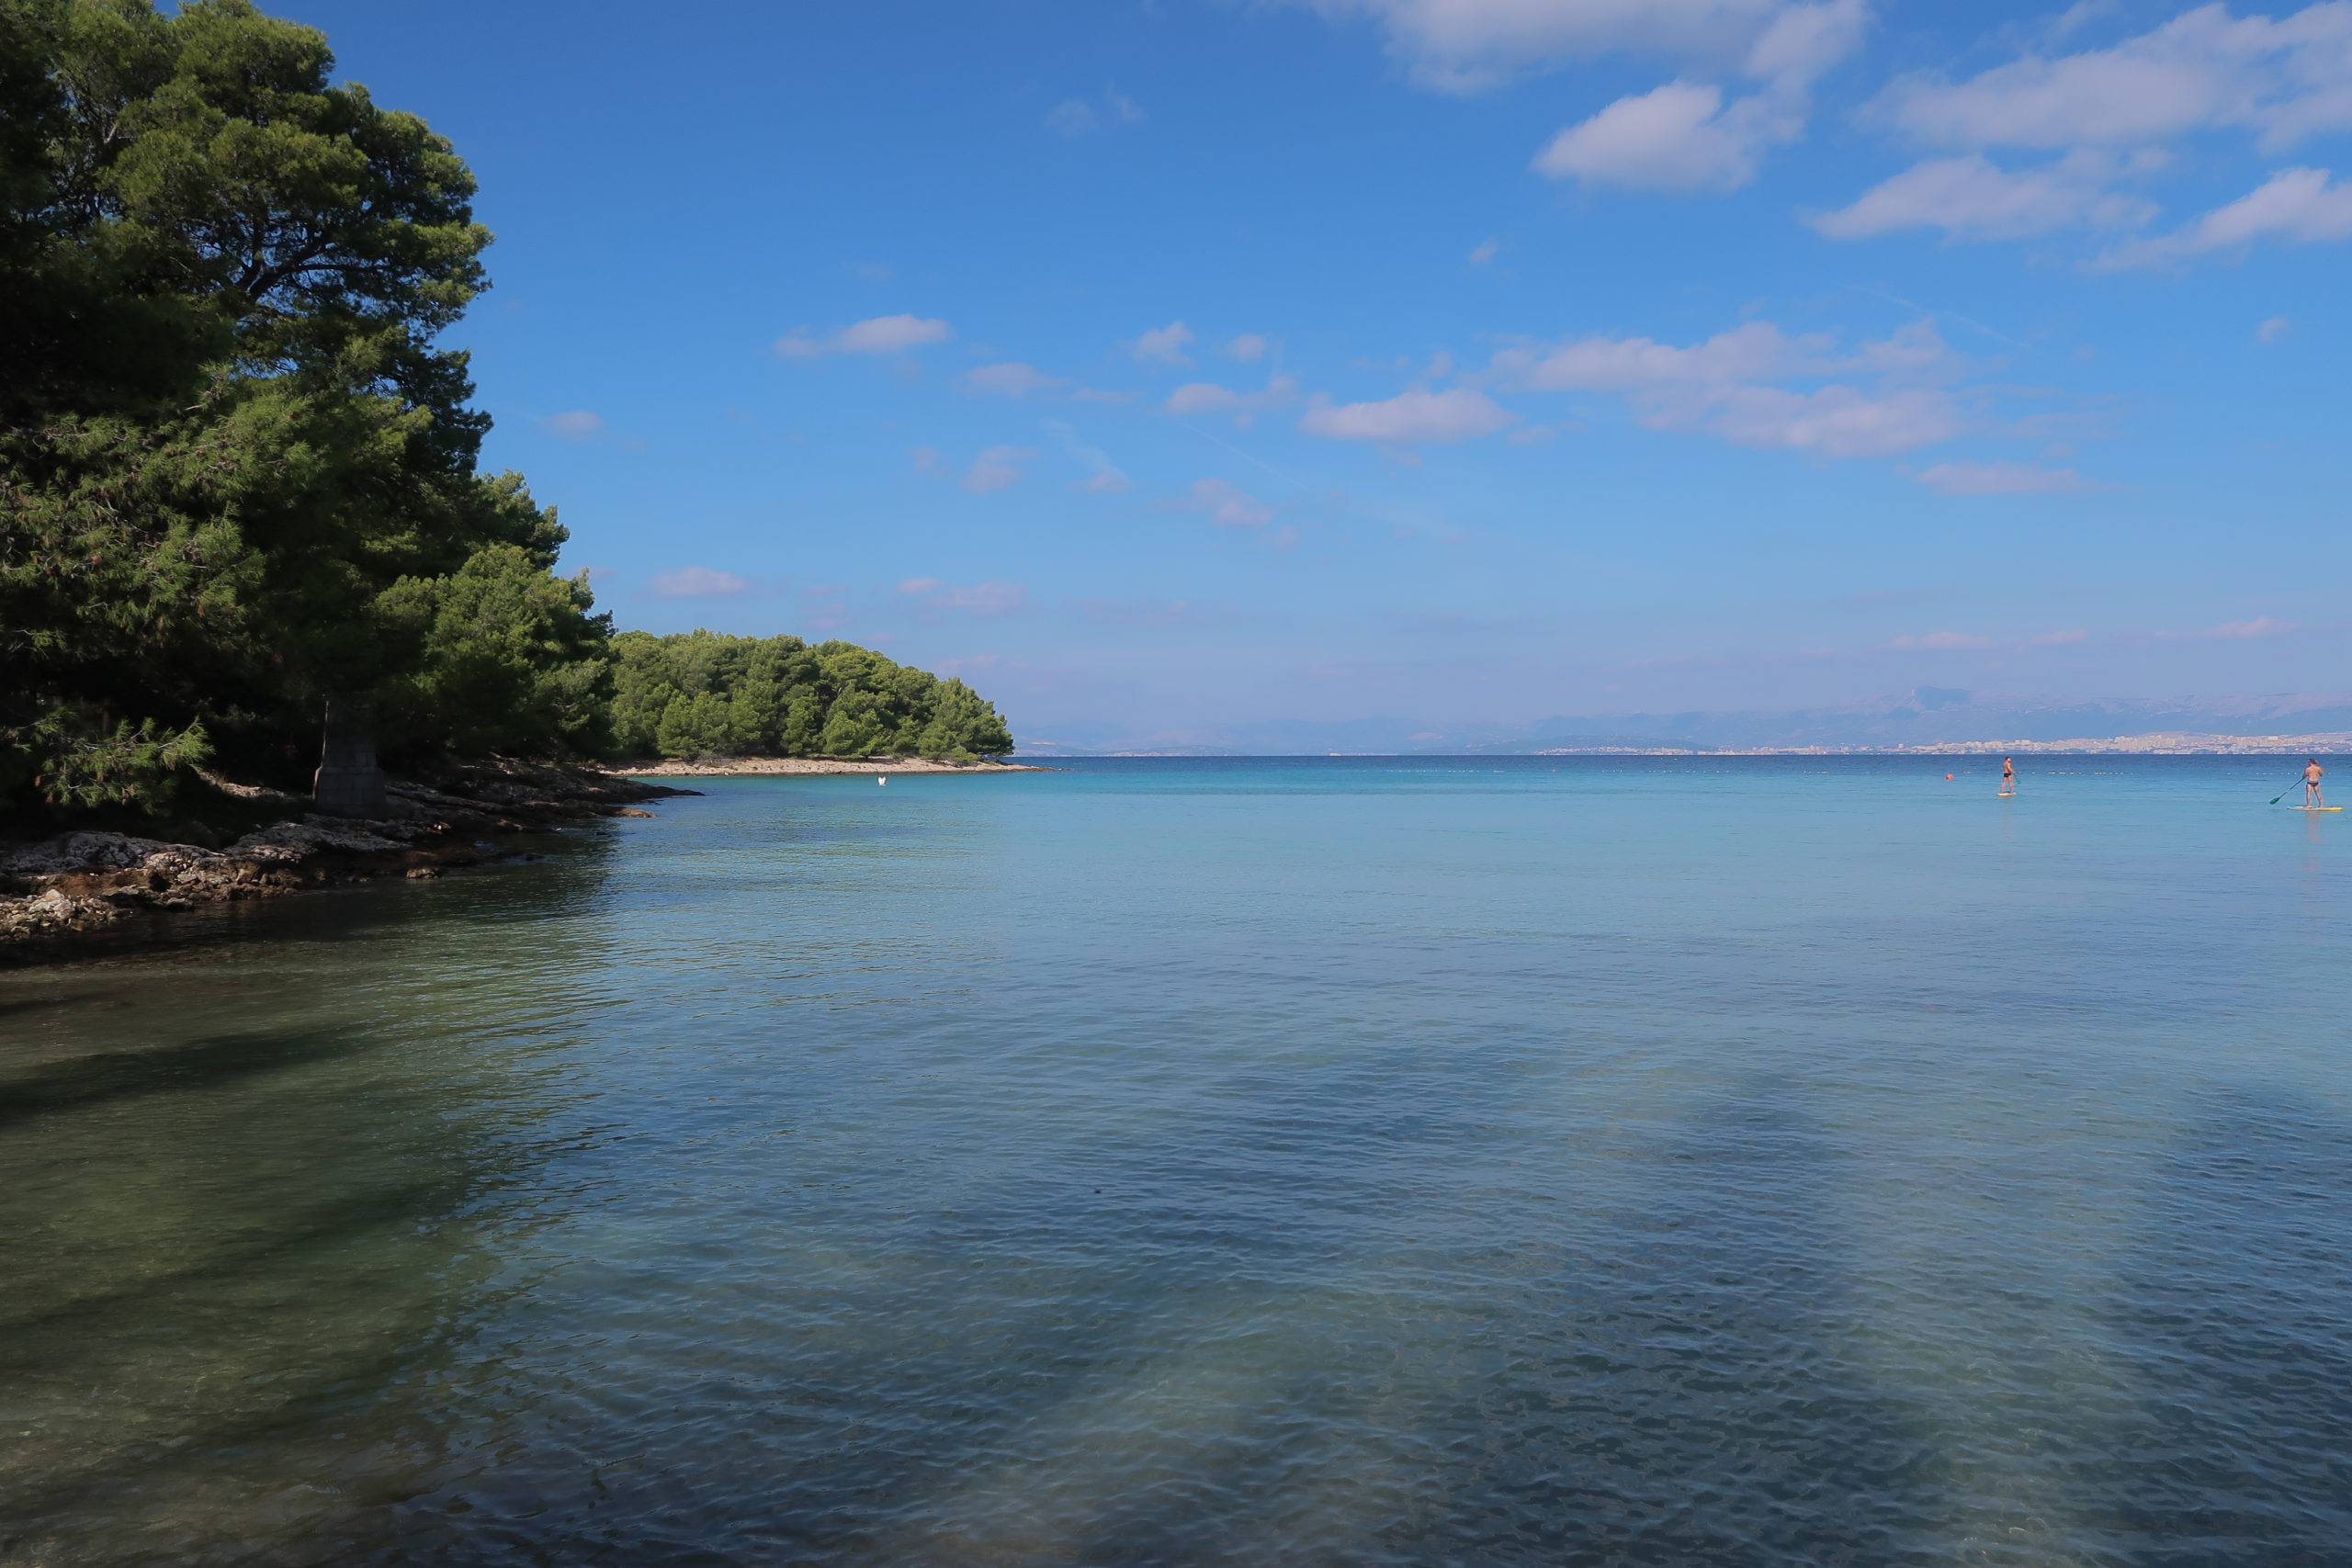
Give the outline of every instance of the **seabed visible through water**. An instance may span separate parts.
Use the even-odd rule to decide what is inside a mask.
[[[0,1562],[81,1564],[2315,1564],[2352,1553],[2352,991],[2343,824],[2263,807],[2286,765],[2259,758],[2032,758],[2013,802],[1994,799],[1997,759],[1095,761],[1038,774],[715,780],[659,816],[564,837],[544,863],[214,912],[191,945],[0,976]]]

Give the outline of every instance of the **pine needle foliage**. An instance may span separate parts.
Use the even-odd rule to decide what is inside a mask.
[[[839,640],[809,646],[793,636],[756,638],[699,631],[664,637],[628,631],[613,637],[616,689],[613,709],[615,746],[625,756],[867,756],[888,754],[956,760],[998,757],[1013,750],[1013,739],[993,706],[961,682],[895,663],[878,653]]]

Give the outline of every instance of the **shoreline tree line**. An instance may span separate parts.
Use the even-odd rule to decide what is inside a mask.
[[[586,761],[708,751],[994,756],[1012,749],[1002,721],[976,693],[845,643],[615,632],[585,581],[554,570],[567,532],[517,475],[479,468],[489,417],[472,407],[467,355],[439,341],[487,284],[472,175],[444,138],[335,76],[324,35],[233,0],[192,0],[165,16],[149,0],[0,0],[0,814],[30,818],[170,811],[209,772],[292,789],[307,786],[329,705],[360,716],[388,761],[501,754]]]

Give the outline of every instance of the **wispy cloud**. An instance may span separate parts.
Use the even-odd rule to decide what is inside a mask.
[[[1025,464],[1039,457],[1038,449],[1009,446],[997,446],[983,449],[961,480],[964,490],[976,494],[989,493],[1010,488],[1025,476]]]
[[[1367,17],[1385,33],[1389,50],[1419,85],[1453,94],[1482,91],[1531,71],[1615,52],[1680,60],[1696,69],[1764,77],[1817,73],[1853,49],[1868,13],[1860,0],[1299,0],[1329,17]]]
[[[1413,389],[1385,400],[1339,405],[1320,399],[1301,416],[1300,430],[1327,439],[1367,441],[1396,446],[1459,443],[1494,433],[1521,418],[1476,389],[1457,388],[1441,391]]]
[[[750,581],[735,574],[697,566],[689,566],[656,575],[648,582],[648,590],[653,596],[670,598],[718,597],[740,595],[751,592],[753,586]]]
[[[2079,644],[2088,640],[2088,632],[2082,629],[2065,629],[2029,637],[1990,637],[1945,630],[1918,635],[1898,636],[1878,646],[1884,650],[1979,651]]]
[[[1142,599],[1125,601],[1091,598],[1072,601],[1072,605],[1088,623],[1099,626],[1136,628],[1171,628],[1197,626],[1230,621],[1238,616],[1231,606],[1187,600],[1170,601]]]
[[[1926,321],[1846,351],[1830,334],[1788,334],[1771,321],[1753,321],[1686,347],[1642,338],[1589,337],[1509,346],[1496,353],[1486,378],[1498,385],[1532,391],[1586,390],[1622,396],[1649,429],[1702,431],[1744,446],[1806,451],[1838,458],[1890,456],[1951,439],[1966,429],[1960,405],[1942,383],[1957,377],[1965,364]]]
[[[552,415],[539,422],[543,429],[564,439],[576,442],[593,441],[605,433],[606,426],[602,417],[593,412],[583,411],[571,411]]]
[[[2252,132],[2264,151],[2278,151],[2318,132],[2352,128],[2352,95],[2345,91],[2344,62],[2352,39],[2352,9],[2339,4],[2315,4],[2284,18],[2232,17],[2225,5],[2209,3],[2116,45],[2052,58],[2032,53],[1956,83],[1930,72],[1905,76],[1890,85],[1872,105],[1873,117],[1922,142],[1950,146],[2038,149],[2153,145],[2195,130],[2231,128]]]
[[[1096,493],[1113,493],[1131,489],[1131,480],[1105,452],[1082,441],[1070,424],[1058,420],[1045,420],[1041,425],[1074,461],[1089,470],[1089,477],[1079,483],[1079,488]]]
[[[2073,468],[2045,468],[2018,462],[1999,461],[1992,462],[1957,462],[1934,465],[1915,476],[1917,481],[1941,494],[1958,496],[2067,493],[2086,491],[2101,488],[2086,480]]]
[[[944,341],[954,335],[951,326],[943,320],[919,318],[909,313],[865,319],[823,337],[811,337],[808,328],[797,328],[775,343],[775,351],[784,357],[813,357],[831,354],[894,354],[929,344]]]
[[[987,581],[961,586],[932,576],[905,580],[896,586],[900,594],[918,598],[927,606],[939,610],[956,610],[984,618],[1019,614],[1030,608],[1026,585],[1019,582]]]
[[[1045,117],[1046,129],[1068,139],[1080,138],[1110,126],[1138,123],[1147,118],[1142,108],[1130,97],[1110,85],[1100,97],[1101,110],[1095,103],[1083,98],[1069,98],[1059,103]]]
[[[2244,251],[2266,236],[2299,243],[2339,241],[2352,236],[2352,185],[2335,180],[2327,169],[2294,168],[2279,172],[2249,194],[2206,214],[2176,232],[2119,246],[2092,263],[2094,270],[2116,270],[2179,261],[2218,252]]]
[[[2184,631],[2160,631],[2151,635],[2160,640],[2251,640],[2284,636],[2301,629],[2298,623],[2265,616],[2251,619],[2222,622],[2210,626]]]
[[[1161,503],[1175,508],[1205,513],[1215,526],[1229,528],[1258,529],[1273,523],[1275,509],[1223,478],[1205,478],[1195,481],[1184,497]]]
[[[1025,476],[1025,464],[1040,456],[1036,448],[1000,445],[984,449],[959,476],[944,454],[930,446],[914,448],[911,455],[916,472],[933,479],[956,480],[966,491],[979,495],[1010,488]]]
[[[1979,153],[1924,162],[1879,184],[1844,209],[1810,217],[1811,225],[1826,237],[1844,241],[1872,237],[1908,228],[1934,228],[1955,239],[1991,240],[2023,238],[2076,227],[2110,230],[2142,226],[2158,211],[2154,202],[2110,188],[2116,181],[2160,169],[2169,160],[2146,152],[2128,158],[2087,148],[2040,167],[2011,173]]]
[[[1297,400],[1298,384],[1293,377],[1273,377],[1264,388],[1253,392],[1241,392],[1216,383],[1196,382],[1183,384],[1170,394],[1163,406],[1166,412],[1179,417],[1208,413],[1232,414],[1237,424],[1246,425],[1257,412],[1290,405]]]
[[[1068,384],[1065,380],[1052,377],[1025,363],[1007,362],[980,367],[967,372],[964,379],[968,389],[980,393],[1020,399],[1034,393],[1060,388]]]

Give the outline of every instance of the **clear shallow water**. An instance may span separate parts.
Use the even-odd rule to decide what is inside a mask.
[[[0,977],[0,1562],[34,1563],[838,1564],[2299,1563],[2341,1561],[2352,1538],[2352,980],[2344,821],[2264,809],[2292,765],[2218,759],[2029,760],[2020,799],[2000,803],[1982,762],[1513,761],[1101,761],[1046,775],[736,781],[567,840],[543,863],[232,910],[204,944]]]

